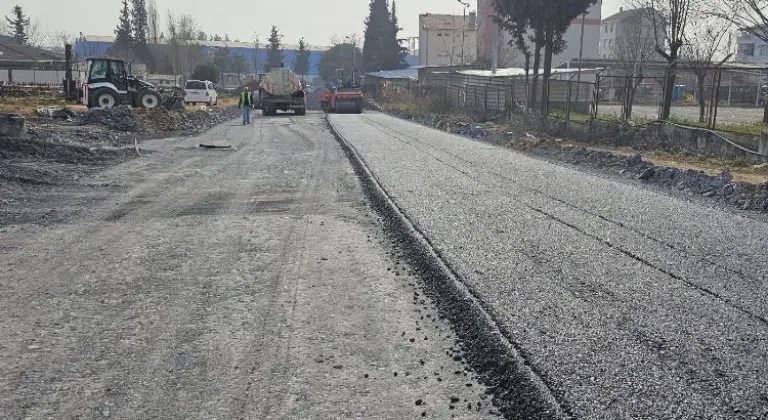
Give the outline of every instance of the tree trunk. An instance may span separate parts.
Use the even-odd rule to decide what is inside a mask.
[[[767,101],[764,95],[763,103],[764,109],[763,120],[763,124],[768,124],[768,99]]]
[[[529,109],[536,110],[537,89],[539,69],[540,65],[542,44],[538,39],[535,44],[534,50],[533,73],[533,80],[529,87],[530,87],[529,105]]]
[[[548,116],[549,112],[549,82],[551,74],[552,61],[553,57],[552,44],[553,43],[552,36],[548,35],[545,48],[544,61],[543,76],[540,112],[542,116]]]
[[[670,53],[668,57],[669,66],[667,71],[665,89],[663,97],[662,113],[659,119],[666,120],[670,119],[672,101],[673,97],[676,80],[676,71],[678,67],[677,59],[678,57],[679,47],[674,46],[670,49]]]
[[[704,93],[705,74],[700,74],[702,75],[697,74],[697,79],[698,87],[697,91],[699,107],[699,118],[698,122],[702,123],[706,122],[705,116],[706,100]]]
[[[625,77],[624,91],[622,99],[622,121],[628,121],[631,117],[631,113],[630,109],[631,105],[630,90],[631,92],[632,81],[630,77]]]

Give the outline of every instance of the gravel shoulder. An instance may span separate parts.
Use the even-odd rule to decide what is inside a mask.
[[[0,418],[247,418],[260,419],[403,418],[496,418],[485,388],[464,361],[456,335],[421,289],[411,270],[393,251],[352,169],[319,113],[304,117],[257,118],[251,127],[228,122],[196,138],[173,138],[143,142],[144,157],[87,171],[64,185],[39,185],[38,197],[14,205],[21,218],[4,218],[0,227],[0,389]],[[200,150],[199,143],[234,145],[234,150]],[[49,212],[59,215],[42,223],[38,216]]]
[[[768,417],[766,331],[768,314],[765,283],[768,266],[764,257],[768,227],[763,221],[707,207],[634,185],[585,173],[371,112],[362,116],[331,115],[334,126],[355,148],[387,193],[427,237],[443,259],[485,304],[508,339],[512,341],[561,402],[575,417],[598,419],[663,418],[751,419]]]

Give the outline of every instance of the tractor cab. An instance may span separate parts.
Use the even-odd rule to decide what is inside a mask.
[[[159,107],[162,103],[162,97],[152,84],[142,81],[131,76],[124,60],[109,58],[88,58],[86,62],[86,81],[82,86],[82,103],[90,108],[110,108],[120,105],[127,105],[152,109]]]

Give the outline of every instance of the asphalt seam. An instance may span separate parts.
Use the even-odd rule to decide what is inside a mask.
[[[519,204],[545,216],[603,244],[635,260],[696,290],[705,295],[710,296],[765,325],[768,325],[768,318],[761,316],[708,288],[699,285],[679,275],[658,266],[638,255],[606,240],[590,233],[539,208],[523,203]],[[539,194],[577,210],[601,219],[641,235],[646,238],[709,264],[738,274],[746,278],[755,279],[738,270],[727,268],[708,259],[693,255],[683,250],[678,249],[672,245],[660,240],[653,238],[631,228],[626,227],[623,223],[617,222],[593,213],[532,188],[524,186],[520,188]],[[416,141],[420,144],[424,144],[431,148],[445,153],[459,160],[484,170],[505,180],[510,180],[473,162],[441,149],[422,142],[412,136],[387,126],[386,128]],[[467,172],[451,164],[405,140],[392,136],[399,141],[411,146],[441,163],[477,182],[484,184]],[[383,125],[366,117],[365,120],[379,126]],[[372,127],[386,134],[387,132],[377,127]]]
[[[441,311],[446,313],[458,335],[465,343],[482,341],[473,355],[470,349],[468,361],[481,374],[494,394],[494,401],[506,418],[525,419],[574,419],[572,411],[566,402],[560,401],[524,355],[524,351],[513,342],[495,320],[492,313],[444,258],[427,237],[394,201],[370,169],[364,159],[352,144],[348,142],[328,117],[326,122],[350,161],[372,205],[389,227],[387,231],[394,239],[403,245],[401,249],[426,287],[435,287],[433,299]],[[467,328],[462,322],[474,323],[474,328]],[[526,401],[527,397],[536,401]]]

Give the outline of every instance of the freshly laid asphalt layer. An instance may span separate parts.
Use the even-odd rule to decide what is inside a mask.
[[[328,118],[349,156],[360,161],[358,173],[367,171],[379,191],[429,245],[433,253],[485,312],[517,354],[510,371],[521,371],[520,360],[544,384],[543,394],[552,393],[563,416],[587,419],[692,419],[768,419],[768,288],[764,285],[768,274],[768,225],[759,219],[712,208],[626,182],[607,179],[375,113],[360,115],[333,115]],[[527,400],[531,405],[528,416],[504,410],[505,417],[531,418],[546,407],[532,393],[516,403],[497,386],[491,390],[502,406],[524,411]],[[438,293],[435,298],[438,306],[456,304]],[[482,346],[480,342],[466,341],[467,346]],[[485,373],[493,383],[492,367]]]
[[[303,419],[497,419],[501,408],[493,405],[497,392],[483,384],[496,384],[466,361],[471,354],[422,287],[420,280],[385,233],[384,224],[372,208],[357,174],[319,112],[303,116],[255,117],[253,126],[229,122],[197,137],[142,141],[142,157],[74,179],[70,183],[28,188],[29,196],[13,205],[14,218],[0,218],[0,419]],[[229,149],[202,149],[198,145],[233,146]],[[53,214],[43,223],[36,222],[42,214]]]

